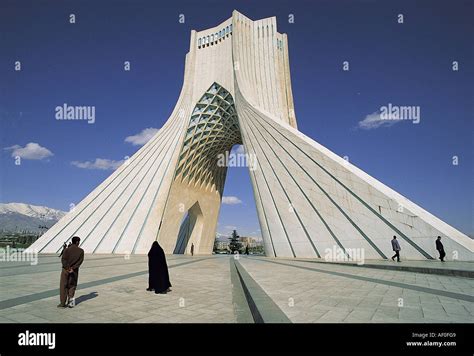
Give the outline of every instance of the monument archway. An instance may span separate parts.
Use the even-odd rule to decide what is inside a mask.
[[[199,209],[199,233],[195,227],[191,240],[194,244],[194,252],[198,254],[211,252],[215,240],[217,223],[223,193],[227,170],[227,163],[220,158],[226,157],[234,145],[242,143],[239,125],[232,95],[218,83],[214,82],[205,92],[195,105],[185,131],[173,180],[158,234],[158,240],[164,248],[170,245],[176,244],[176,236],[183,238],[182,226],[176,225],[183,214]],[[193,222],[193,214],[187,222],[190,227]]]
[[[29,249],[47,253],[57,253],[64,243],[76,235],[81,237],[81,245],[87,253],[147,253],[153,241],[159,241],[166,253],[186,251],[190,241],[195,241],[195,254],[211,254],[227,168],[217,165],[217,155],[229,151],[234,144],[243,144],[247,155],[255,157],[255,165],[250,175],[266,256],[322,258],[330,251],[338,250],[347,255],[356,250],[363,250],[365,259],[385,259],[392,254],[390,240],[393,235],[397,235],[406,259],[433,259],[437,254],[434,242],[436,236],[442,236],[445,250],[456,251],[458,260],[474,261],[474,241],[464,234],[353,165],[298,130],[292,92],[287,35],[278,32],[275,17],[253,21],[235,10],[231,17],[214,27],[191,32],[189,51],[186,55],[183,86],[174,110],[156,135],[86,197],[69,213],[37,240]],[[197,220],[188,238],[180,232],[184,216],[188,213]],[[306,120],[321,120],[326,118],[310,117]],[[201,220],[200,236],[196,227]]]

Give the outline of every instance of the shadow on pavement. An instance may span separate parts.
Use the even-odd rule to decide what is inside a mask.
[[[91,293],[84,295],[78,296],[80,297],[75,298],[75,304],[77,305],[88,300],[92,299],[99,296],[97,292],[91,292]]]

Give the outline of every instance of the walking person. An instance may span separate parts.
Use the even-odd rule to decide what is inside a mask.
[[[400,262],[400,254],[401,248],[399,243],[396,238],[396,236],[393,236],[393,238],[391,241],[393,251],[395,251],[395,254],[396,255],[392,256],[392,260],[394,260],[396,256],[397,259],[397,262]]]
[[[153,291],[157,294],[165,294],[170,291],[171,284],[169,280],[169,274],[165,256],[164,252],[162,248],[157,241],[154,241],[150,250],[148,254],[149,278],[149,286],[146,291]]]
[[[249,246],[247,243],[245,250],[245,254],[248,255],[249,255]]]
[[[76,290],[78,282],[79,268],[83,262],[84,258],[84,250],[79,247],[80,237],[74,236],[69,247],[65,249],[61,259],[62,265],[62,269],[60,279],[60,304],[57,306],[62,308],[66,307],[73,308],[75,304],[74,299],[75,290]]]
[[[194,254],[194,244],[192,243],[190,250],[192,257]]]
[[[436,248],[438,251],[440,255],[439,260],[440,258],[441,262],[444,262],[444,258],[446,255],[443,244],[441,242],[441,238],[442,237],[438,236],[435,243],[436,243]]]

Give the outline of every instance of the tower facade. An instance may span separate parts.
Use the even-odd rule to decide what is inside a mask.
[[[167,253],[187,253],[192,243],[196,254],[212,253],[227,168],[218,159],[236,144],[243,144],[246,153],[255,164],[250,174],[266,255],[281,257],[324,257],[327,251],[337,249],[348,255],[355,249],[363,249],[366,259],[384,259],[392,255],[390,240],[396,234],[406,259],[431,259],[436,257],[434,238],[440,234],[447,251],[452,251],[459,260],[473,260],[474,244],[473,240],[298,131],[292,96],[287,35],[278,33],[275,17],[253,21],[234,10],[232,17],[212,29],[191,32],[190,48],[186,56],[184,80],[181,92],[171,116],[155,136],[29,248],[43,252],[58,252],[64,242],[76,235],[82,238],[81,244],[87,253],[147,253],[153,241],[158,240]]]

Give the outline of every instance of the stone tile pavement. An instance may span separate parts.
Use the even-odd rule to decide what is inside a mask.
[[[0,323],[123,323],[234,323],[238,321],[267,320],[280,320],[298,323],[305,322],[327,323],[434,322],[474,322],[474,279],[469,278],[328,264],[250,256],[241,256],[235,262],[231,256],[167,256],[173,292],[163,295],[147,292],[147,257],[133,255],[128,259],[118,255],[88,255],[80,271],[79,288],[76,294],[76,307],[72,309],[58,309],[59,257],[41,254],[38,266],[32,266],[23,262],[0,262]],[[269,317],[268,312],[277,314],[276,318]],[[262,318],[256,318],[254,313],[261,314]]]
[[[474,322],[474,279],[406,272],[326,264],[317,264],[305,262],[265,258],[248,258],[242,257],[240,262],[248,272],[293,322],[343,323],[360,322],[392,322],[396,323],[415,322],[425,323],[434,322],[448,323],[457,322]],[[455,293],[447,296],[442,293]]]
[[[72,309],[59,309],[55,306],[59,303],[57,292],[50,297],[31,301],[7,308],[1,309],[3,301],[19,296],[32,295],[37,292],[46,290],[57,291],[59,280],[59,261],[58,257],[46,258],[36,266],[16,267],[13,263],[5,269],[0,264],[0,282],[2,286],[0,293],[0,323],[20,322],[38,323],[53,322],[68,323],[81,322],[108,323],[112,322],[165,323],[194,322],[206,323],[211,322],[235,322],[232,301],[232,287],[229,277],[229,263],[227,258],[168,256],[168,263],[173,292],[164,295],[147,292],[147,256],[131,256],[128,261],[122,257],[108,257],[86,256],[86,261],[80,270],[79,287],[76,293],[76,307]],[[86,283],[111,277],[144,272],[140,275],[81,289]],[[12,274],[12,269],[19,273]]]

